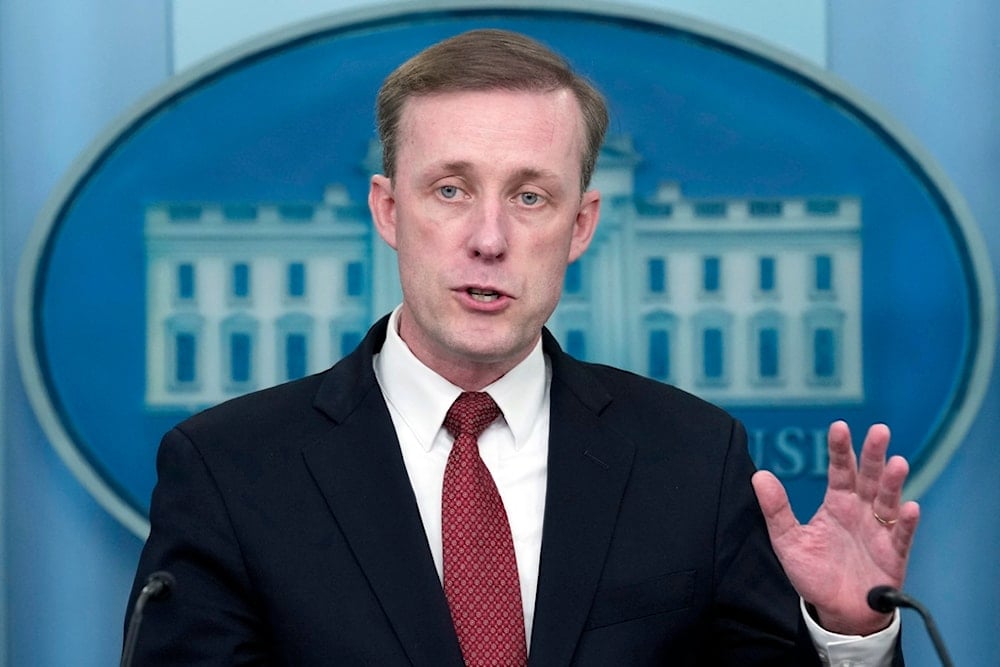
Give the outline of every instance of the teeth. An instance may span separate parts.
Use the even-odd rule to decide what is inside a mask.
[[[498,299],[500,295],[496,292],[476,289],[469,289],[468,292],[473,299],[482,302],[489,302]]]

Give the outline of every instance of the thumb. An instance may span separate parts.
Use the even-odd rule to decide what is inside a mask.
[[[764,516],[772,543],[790,530],[796,528],[799,524],[793,512],[785,489],[781,482],[769,471],[758,471],[753,476],[751,481],[759,504]]]

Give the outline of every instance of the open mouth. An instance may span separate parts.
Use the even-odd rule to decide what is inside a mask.
[[[467,292],[475,301],[482,302],[491,302],[500,298],[501,294],[495,291],[478,289],[474,288],[468,288]]]

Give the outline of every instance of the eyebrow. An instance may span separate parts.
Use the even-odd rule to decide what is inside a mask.
[[[515,180],[522,181],[528,180],[559,179],[559,174],[550,170],[531,168],[524,168],[519,170],[515,174]]]
[[[549,180],[559,180],[559,174],[550,170],[530,167],[518,169],[511,177],[510,181],[519,182],[530,180],[542,179]],[[475,167],[471,162],[463,160],[446,162],[434,165],[434,169],[442,171],[462,173],[475,172]]]
[[[474,170],[471,162],[467,161],[460,161],[447,162],[433,165],[433,168],[443,171],[454,172],[466,172]]]

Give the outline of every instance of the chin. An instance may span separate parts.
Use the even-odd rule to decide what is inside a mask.
[[[515,351],[503,346],[493,346],[480,344],[473,347],[466,346],[463,352],[463,356],[473,362],[483,364],[491,364],[503,362],[515,355]]]
[[[470,329],[451,341],[453,350],[457,351],[464,357],[477,363],[494,363],[501,362],[516,355],[521,346],[519,341],[514,340],[502,335],[497,335],[495,331],[485,332]]]

